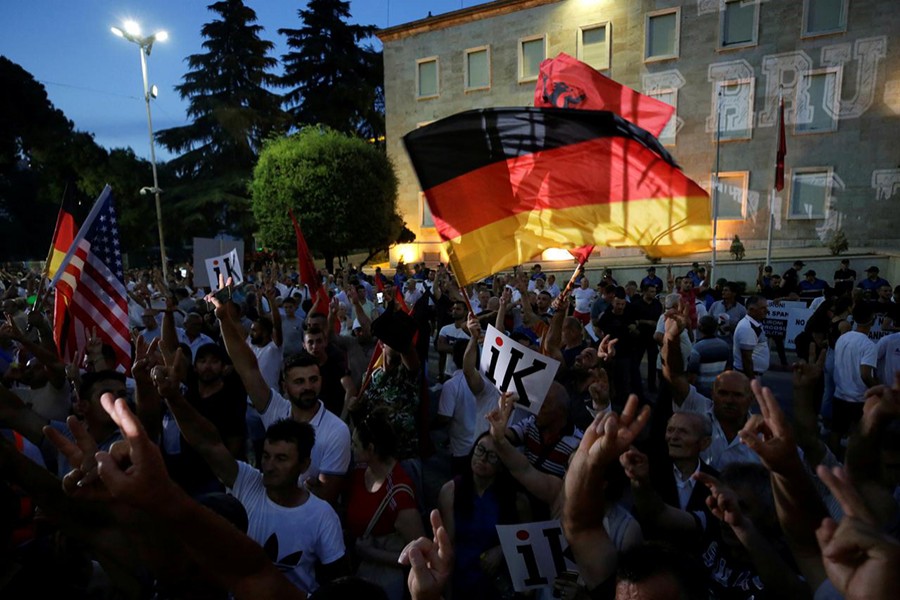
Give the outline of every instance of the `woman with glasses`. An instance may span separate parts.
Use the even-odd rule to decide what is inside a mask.
[[[451,589],[455,598],[497,598],[507,596],[511,589],[495,525],[528,522],[530,518],[527,501],[497,455],[493,440],[486,431],[477,438],[470,455],[470,470],[448,482],[442,487],[439,498],[439,507],[445,527],[453,542],[455,551],[455,564]]]
[[[390,422],[389,412],[381,407],[356,421],[351,441],[353,455],[357,465],[351,474],[348,483],[346,521],[347,534],[354,545],[359,565],[356,575],[382,586],[392,600],[403,598],[406,578],[398,560],[400,552],[406,544],[425,534],[418,507],[413,483],[396,458],[396,434]]]

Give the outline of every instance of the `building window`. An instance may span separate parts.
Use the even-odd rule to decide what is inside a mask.
[[[422,99],[437,97],[439,94],[439,64],[437,56],[417,60],[416,82],[417,98]]]
[[[472,48],[465,51],[465,91],[490,89],[491,83],[490,46],[483,46],[476,48]]]
[[[609,23],[603,23],[578,28],[578,37],[576,41],[576,57],[599,71],[610,69],[610,46]]]
[[[544,35],[533,37],[520,39],[518,45],[518,80],[520,83],[536,81],[539,75],[540,64],[546,58],[546,40]]]
[[[808,37],[845,32],[847,28],[847,20],[849,0],[804,0],[802,35]]]
[[[812,71],[803,75],[808,85],[799,87],[795,102],[795,119],[794,132],[798,134],[819,133],[837,131],[837,111],[839,104],[839,93],[840,87],[838,69],[831,68]]]
[[[680,22],[680,8],[666,10],[647,13],[645,21],[645,61],[653,61],[677,58],[679,54]]]
[[[829,207],[833,181],[833,169],[826,167],[794,168],[791,177],[790,200],[788,217],[794,219],[822,219],[826,218]]]
[[[716,200],[716,195],[711,193],[711,213],[720,220],[742,220],[746,218],[747,212],[747,207],[749,172],[745,171],[737,171],[735,172],[721,172],[718,176],[718,210],[716,214],[714,204]],[[715,182],[716,178],[714,173],[711,177],[711,182]]]
[[[756,45],[757,39],[759,16],[759,4],[757,0],[725,0],[720,13],[720,48],[746,47]]]
[[[713,123],[713,132],[714,136],[717,126],[720,130],[719,140],[724,141],[749,140],[752,136],[754,109],[754,81],[752,78],[719,82],[718,90],[722,93],[718,100],[718,110],[715,117],[717,122]]]
[[[674,107],[675,111],[663,130],[658,137],[659,141],[666,146],[673,146],[676,144],[677,122],[678,121],[677,114],[677,89],[660,89],[647,93],[647,95]]]
[[[421,215],[420,222],[422,228],[435,228],[435,224],[426,196],[423,192],[419,192],[420,217]]]

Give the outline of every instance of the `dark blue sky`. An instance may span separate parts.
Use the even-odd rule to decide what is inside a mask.
[[[152,105],[154,130],[185,124],[186,120],[185,105],[173,89],[181,80],[186,68],[185,57],[201,51],[200,28],[214,16],[206,7],[211,1],[183,0],[156,0],[152,2],[128,0],[24,0],[7,3],[0,19],[0,53],[23,67],[45,86],[51,101],[73,121],[77,129],[93,133],[97,142],[106,147],[131,147],[140,156],[149,157],[149,143],[143,95],[138,46],[112,35],[110,27],[130,18],[141,24],[144,35],[166,29],[170,39],[154,46],[148,63],[150,83],[158,86],[160,93]],[[382,27],[391,26],[424,18],[430,10],[435,15],[483,3],[487,0],[351,0],[352,21]],[[297,11],[306,0],[246,0],[246,4],[255,10],[265,38],[276,44],[274,56],[280,57],[287,49],[277,29],[282,27],[295,28],[301,26]],[[163,149],[157,148],[157,156],[161,161],[169,158]]]

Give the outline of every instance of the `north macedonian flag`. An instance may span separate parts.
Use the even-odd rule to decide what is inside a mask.
[[[406,134],[404,142],[427,199],[439,234],[446,242],[457,278],[462,286],[499,271],[532,260],[548,248],[572,248],[593,244],[611,247],[640,247],[653,256],[675,256],[708,249],[711,235],[711,220],[708,193],[684,175],[667,152],[651,134],[610,112],[600,111],[524,107],[471,110],[432,123]]]

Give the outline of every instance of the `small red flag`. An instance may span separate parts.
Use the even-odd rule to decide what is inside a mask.
[[[569,251],[578,262],[580,266],[587,262],[589,257],[592,253],[595,247],[594,245],[587,245]]]
[[[778,133],[775,176],[775,189],[781,192],[784,188],[784,173],[785,167],[786,145],[784,111],[784,100],[783,97],[780,99]]]
[[[297,249],[298,271],[302,282],[308,287],[310,298],[315,305],[318,302],[318,311],[327,313],[330,301],[326,291],[322,285],[314,265],[311,254],[309,250],[299,224],[290,208],[289,212],[295,232],[297,244]]]

